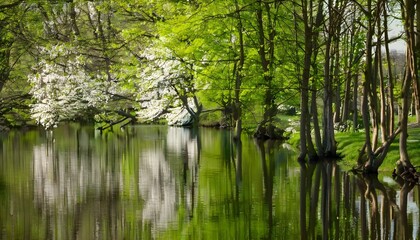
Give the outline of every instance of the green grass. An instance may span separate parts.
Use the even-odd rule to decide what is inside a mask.
[[[342,164],[344,168],[350,168],[356,165],[359,152],[364,142],[364,132],[358,132],[356,133],[336,133],[336,140],[338,143],[338,152],[343,155]],[[409,156],[411,161],[414,166],[420,166],[420,128],[416,128],[409,128],[408,149]],[[391,171],[394,167],[396,162],[399,158],[399,138],[397,137],[392,144],[388,153],[382,165],[379,170],[382,171]]]
[[[348,170],[357,165],[358,156],[361,149],[364,143],[364,139],[365,137],[364,132],[340,132],[335,135],[337,143],[338,151],[343,157],[340,164],[344,169],[344,170]],[[408,150],[410,160],[414,166],[420,166],[420,127],[409,127]],[[379,170],[382,171],[392,171],[394,168],[396,162],[399,158],[399,138],[397,137],[392,144],[388,153],[382,165]],[[298,148],[299,146],[299,133],[293,133],[287,143]]]

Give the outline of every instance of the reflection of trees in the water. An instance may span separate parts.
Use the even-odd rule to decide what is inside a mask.
[[[72,136],[62,135],[55,139],[59,135],[49,135],[47,141],[33,146],[33,188],[35,203],[44,221],[40,226],[45,227],[45,238],[58,239],[121,239],[136,236],[141,239],[156,236],[156,233],[165,229],[172,223],[176,223],[180,204],[190,218],[194,210],[195,193],[197,188],[200,145],[197,134],[189,129],[177,128],[169,128],[162,137],[161,128],[158,133],[135,133],[128,131],[119,135],[115,134],[93,137],[95,132],[81,128],[65,130]]]
[[[45,217],[45,239],[56,239],[63,238],[67,239],[92,238],[100,238],[105,235],[114,238],[118,238],[117,229],[117,206],[120,190],[121,170],[113,164],[109,165],[113,156],[106,154],[107,158],[101,159],[90,154],[83,154],[77,146],[83,146],[81,138],[76,138],[74,143],[66,143],[69,145],[58,147],[57,142],[52,133],[48,133],[46,143],[33,146],[33,170],[35,203]],[[91,222],[99,231],[90,231],[92,227],[86,222]],[[88,152],[92,150],[87,146]]]
[[[265,147],[264,141],[256,140],[256,144],[260,155],[261,163],[263,173],[264,191],[264,200],[267,207],[268,215],[267,223],[268,225],[268,231],[267,238],[271,240],[273,233],[273,190],[274,182],[275,168],[274,149],[275,141],[267,141],[267,147]]]
[[[158,231],[166,228],[176,220],[179,201],[183,204],[188,214],[192,214],[195,200],[194,193],[196,190],[197,175],[199,156],[198,136],[192,136],[191,129],[179,128],[169,128],[166,140],[166,145],[162,142],[156,142],[154,148],[150,148],[140,156],[139,173],[139,185],[141,196],[144,201],[144,206],[142,214],[144,223],[150,223],[154,234]],[[177,156],[181,158],[182,164],[182,178],[184,182],[177,186],[176,177],[176,173],[168,160],[168,154],[172,156]]]
[[[245,139],[233,141],[229,132],[201,130],[200,136],[192,129],[145,126],[138,128],[129,128],[124,132],[96,136],[94,131],[81,128],[59,128],[48,141],[37,139],[34,147],[25,145],[29,153],[23,162],[7,161],[17,144],[4,144],[0,173],[7,185],[16,179],[15,192],[0,192],[0,201],[6,210],[0,211],[0,217],[10,216],[11,221],[0,221],[0,229],[24,228],[22,235],[0,235],[0,239],[30,239],[32,235],[42,239],[128,239],[173,238],[206,239],[210,238],[231,239],[292,239],[300,235],[302,239],[407,239],[419,237],[419,214],[417,205],[420,195],[419,187],[401,184],[391,179],[384,181],[342,172],[338,164],[331,162],[298,165],[293,154],[278,142],[261,142]],[[8,172],[18,173],[19,177],[12,177]],[[12,203],[7,199],[20,199]],[[300,205],[300,220],[297,214]],[[18,228],[12,225],[19,222]]]
[[[291,233],[298,229],[298,224],[294,225],[294,221],[292,216],[295,216],[294,207],[300,206],[290,199],[295,198],[291,194],[296,192],[294,183],[290,182],[298,172],[288,167],[289,161],[295,161],[291,156],[294,156],[286,144],[279,141],[270,140],[266,141],[254,140],[255,145],[259,156],[259,164],[261,167],[261,171],[263,194],[263,205],[265,210],[263,215],[266,231],[263,237],[265,239],[276,239],[280,237],[284,237],[287,232],[288,238],[295,235]]]
[[[301,164],[301,195],[300,210],[301,232],[302,239],[415,239],[419,238],[419,209],[413,198],[413,184],[400,182],[395,183],[392,179],[386,183],[379,181],[377,175],[355,175],[351,173],[341,172],[339,166],[334,162],[322,162],[317,164]]]
[[[162,146],[156,146],[156,149],[149,149],[145,152],[142,153],[139,172],[139,184],[140,194],[144,202],[142,214],[143,221],[151,223],[153,228],[161,229],[165,229],[170,222],[176,217],[176,186],[174,173],[172,173],[169,163],[167,161],[163,152]]]
[[[198,190],[198,176],[201,152],[201,143],[197,128],[190,129],[182,128],[169,128],[168,130],[167,145],[169,150],[175,152],[177,156],[180,156],[182,160],[182,178],[183,182],[179,184],[180,200],[188,219],[192,219],[196,202],[196,194]]]

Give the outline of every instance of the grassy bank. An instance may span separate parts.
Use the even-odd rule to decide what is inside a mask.
[[[346,168],[350,168],[356,165],[359,152],[364,142],[364,132],[351,133],[345,132],[347,133],[336,133],[336,140],[338,144],[338,151],[344,156],[342,160],[342,166]],[[409,127],[408,149],[409,155],[414,166],[420,166],[420,127]],[[394,167],[396,162],[399,158],[399,138],[396,138],[393,144],[391,145],[390,150],[383,164],[380,168],[380,171],[392,171]]]

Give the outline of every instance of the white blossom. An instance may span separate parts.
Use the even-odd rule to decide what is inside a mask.
[[[185,81],[190,74],[189,70],[185,64],[179,59],[173,56],[171,52],[168,48],[162,47],[151,46],[144,51],[142,55],[147,61],[144,65],[139,67],[140,71],[139,77],[142,84],[139,85],[139,94],[138,100],[143,101],[141,110],[139,110],[138,115],[140,119],[149,120],[155,120],[159,117],[168,119],[168,123],[179,122],[185,122],[185,119],[190,118],[190,115],[182,105],[177,92],[175,90],[175,86],[183,90],[183,85],[188,85]]]
[[[31,105],[32,117],[40,124],[47,128],[54,127],[60,121],[76,118],[89,108],[93,108],[98,107],[109,99],[104,93],[107,88],[107,83],[97,76],[92,77],[87,73],[84,67],[86,63],[82,57],[78,56],[71,58],[70,54],[74,52],[73,50],[61,45],[56,45],[49,48],[42,48],[40,51],[51,59],[55,59],[55,61],[41,60],[38,64],[36,73],[32,74],[28,76],[29,81],[32,85],[31,93],[36,102]]]

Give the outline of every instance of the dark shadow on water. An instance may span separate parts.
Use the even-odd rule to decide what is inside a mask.
[[[378,179],[378,175],[356,175],[346,172],[341,172],[339,165],[335,162],[324,161],[316,164],[301,163],[300,199],[300,211],[301,239],[415,239],[419,239],[418,220],[413,218],[417,215],[408,216],[414,212],[408,210],[409,206],[418,205],[412,201],[415,197],[412,191],[415,185],[397,180],[393,181],[388,177],[386,183]]]

